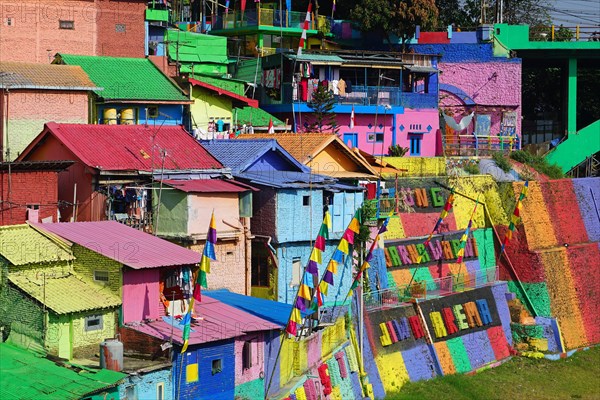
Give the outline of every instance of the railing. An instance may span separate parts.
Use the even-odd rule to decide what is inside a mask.
[[[530,41],[557,41],[562,42],[567,41],[600,41],[600,30],[598,25],[591,25],[561,26],[551,25],[552,26],[530,27]]]
[[[520,144],[518,136],[491,136],[469,135],[445,135],[444,139],[444,148],[446,156],[489,156],[498,151],[507,153],[520,149]]]
[[[498,266],[478,270],[473,273],[466,272],[428,281],[415,282],[410,285],[406,285],[365,293],[363,297],[365,309],[369,311],[385,308],[390,308],[399,307],[414,299],[427,300],[450,295],[490,285],[498,281]]]
[[[260,10],[232,11],[213,16],[212,25],[213,30],[231,29],[252,26],[268,26],[297,29],[303,29],[304,22],[306,17],[306,12],[284,11],[265,9],[258,9]],[[319,16],[317,19],[311,18],[309,29],[313,30],[320,29],[327,29],[330,25],[329,18],[324,16]]]

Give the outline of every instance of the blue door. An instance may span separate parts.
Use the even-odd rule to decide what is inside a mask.
[[[357,133],[344,133],[343,138],[344,143],[349,147],[354,148],[358,146],[358,137]]]

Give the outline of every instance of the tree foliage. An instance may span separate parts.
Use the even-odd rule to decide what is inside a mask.
[[[497,12],[500,6],[500,0],[492,1],[485,1],[482,9],[482,0],[437,0],[436,2],[439,12],[439,16],[440,26],[454,25],[459,27],[472,29],[480,24],[493,24],[499,22],[497,16]],[[503,15],[502,22],[509,24],[528,24],[531,26],[542,24],[548,25],[550,20],[548,12],[548,0],[503,0]]]
[[[437,24],[438,11],[434,0],[410,0],[404,1],[382,0],[358,0],[355,6],[350,13],[351,18],[355,21],[363,32],[371,32],[376,33],[391,43],[391,36],[395,35],[404,43],[415,35],[416,26],[420,25],[422,30],[431,30],[435,28]]]
[[[311,100],[306,105],[313,110],[314,122],[310,128],[314,131],[322,132],[329,131],[336,132],[338,128],[337,127],[336,115],[333,111],[336,101],[333,93],[329,92],[328,89],[321,85],[319,85],[316,91],[313,92]]]

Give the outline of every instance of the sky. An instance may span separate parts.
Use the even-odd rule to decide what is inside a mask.
[[[566,27],[573,27],[580,24],[582,30],[591,31],[595,30],[600,31],[600,0],[548,0],[549,8],[549,12],[555,25],[563,25]]]

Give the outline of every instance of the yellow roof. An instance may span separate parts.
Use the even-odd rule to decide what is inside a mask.
[[[28,225],[23,224],[21,225],[12,225],[0,227],[0,255],[7,259],[10,263],[17,266],[29,264],[55,262],[73,260],[74,257],[68,245],[58,240],[52,240],[48,237],[40,233]]]
[[[116,307],[121,304],[121,300],[105,287],[85,282],[75,275],[68,272],[62,274],[54,270],[48,272],[45,276],[41,273],[34,274],[30,273],[10,273],[8,279],[16,286],[57,314],[63,314]]]

